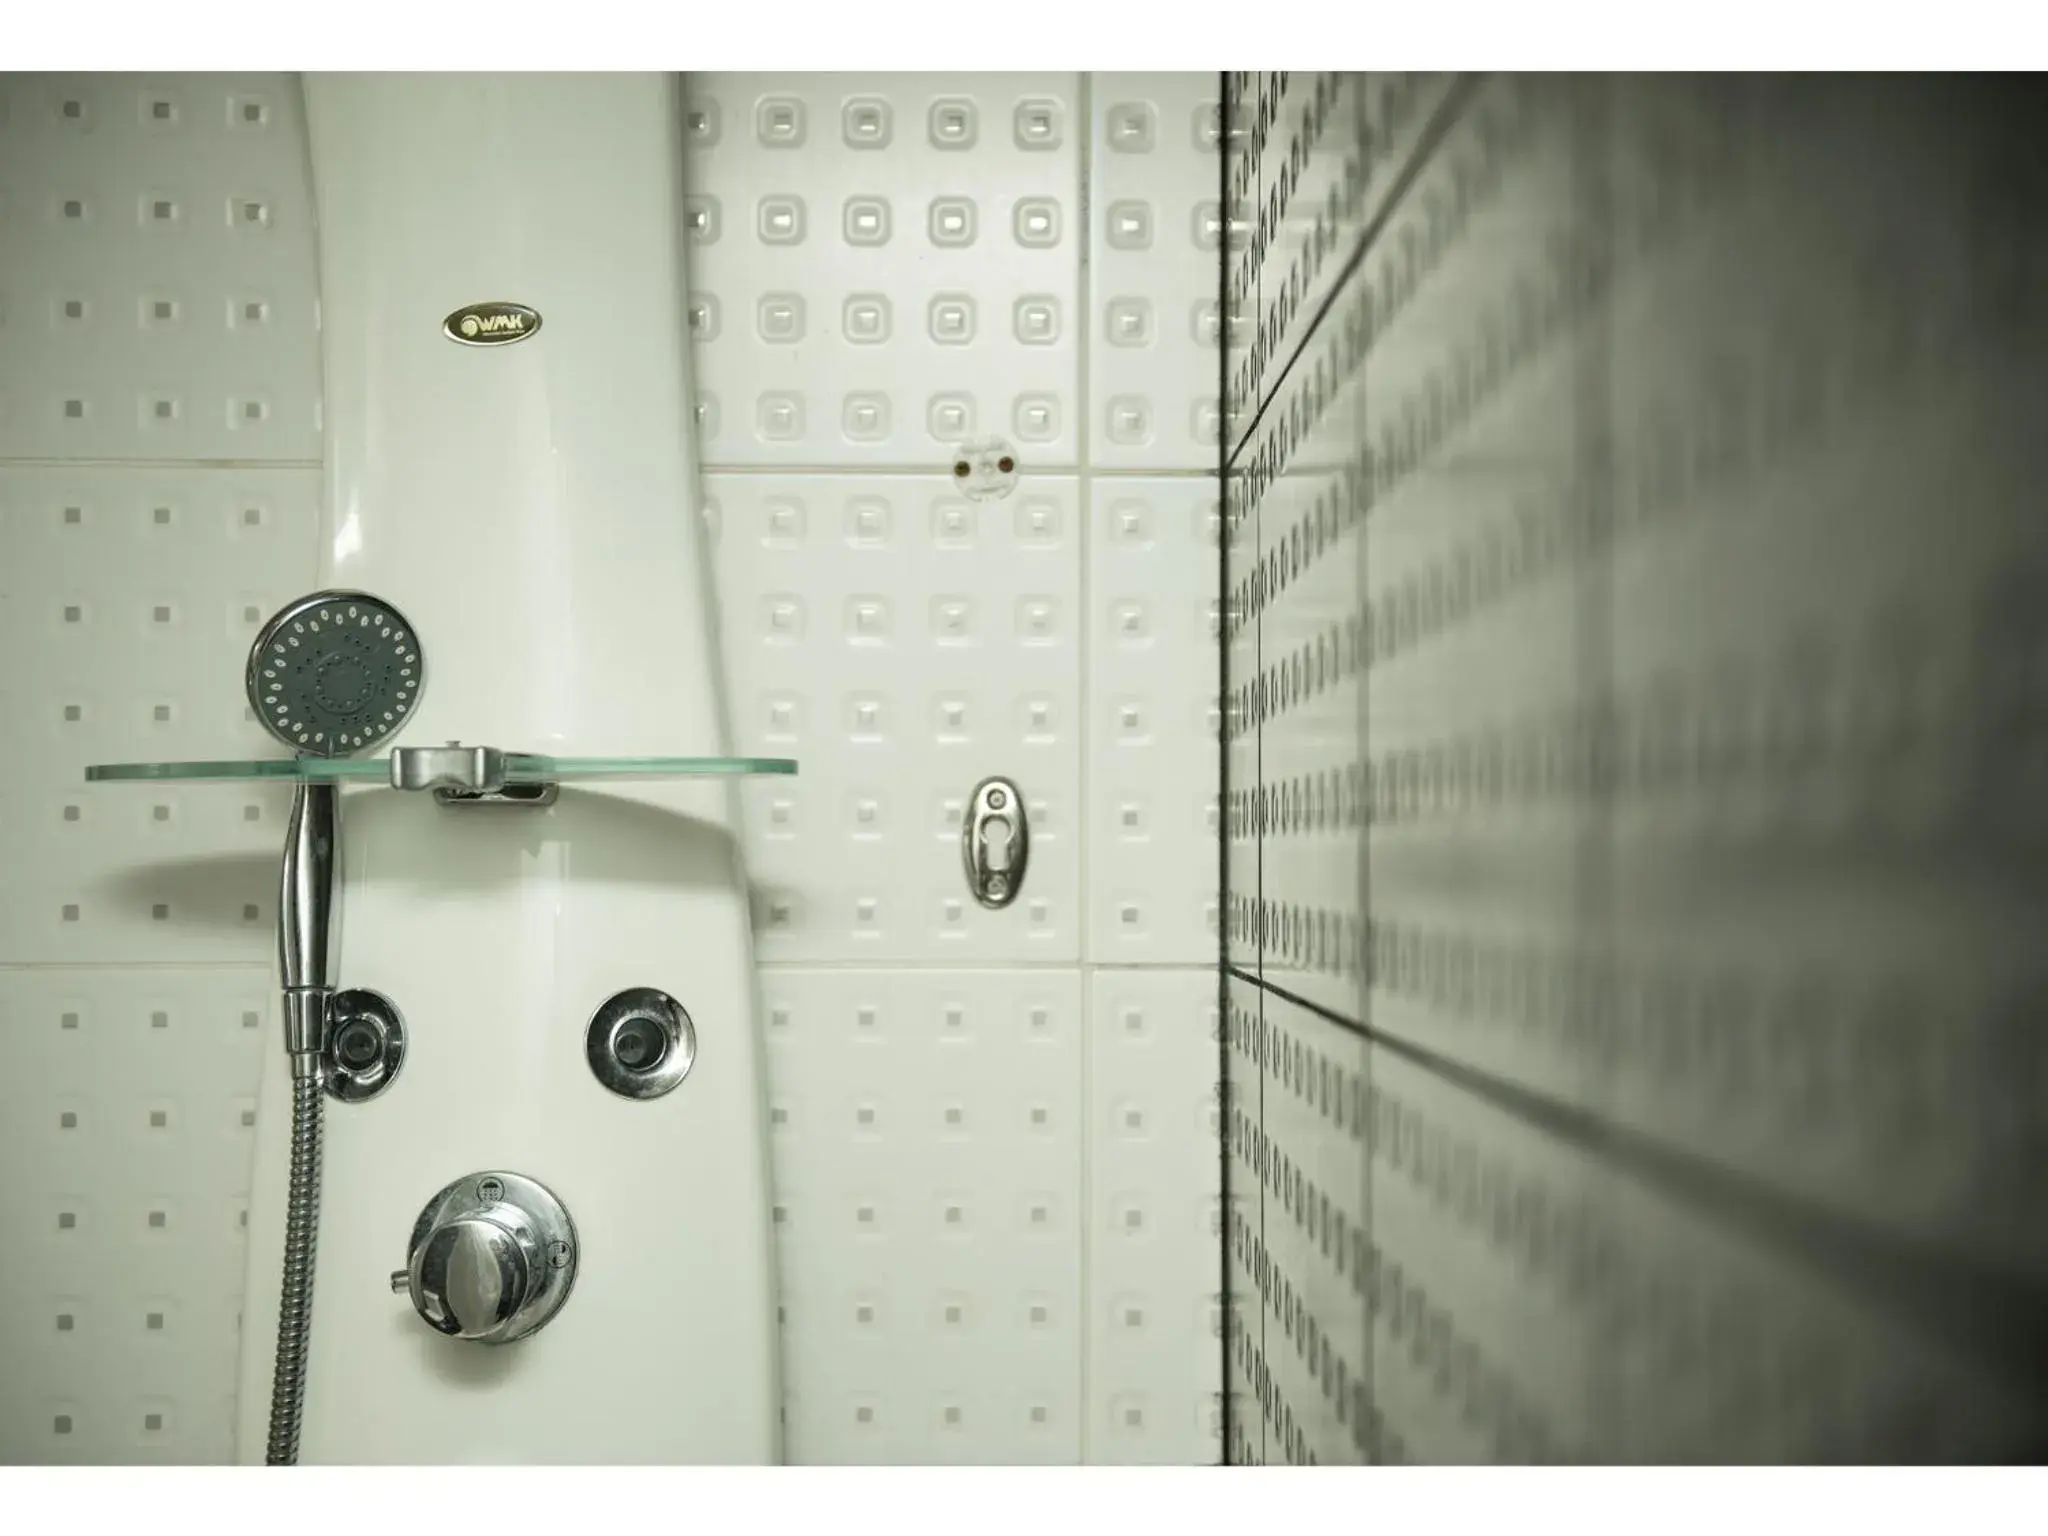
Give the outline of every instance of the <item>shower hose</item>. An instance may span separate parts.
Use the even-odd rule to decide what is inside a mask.
[[[289,1187],[279,1315],[266,1461],[269,1466],[296,1465],[305,1389],[320,1195],[324,1092],[316,1060],[304,1063],[294,1060]]]
[[[338,795],[334,785],[301,782],[295,794],[280,882],[279,969],[285,1048],[292,1084],[288,1202],[273,1383],[266,1460],[269,1465],[296,1465],[306,1387],[321,1185],[325,1043],[331,998],[337,856],[339,849]]]

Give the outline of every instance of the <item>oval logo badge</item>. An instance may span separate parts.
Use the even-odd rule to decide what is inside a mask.
[[[540,329],[541,317],[537,311],[525,305],[509,302],[493,301],[465,306],[451,313],[444,321],[443,332],[449,339],[466,345],[481,346],[508,345],[525,339]]]

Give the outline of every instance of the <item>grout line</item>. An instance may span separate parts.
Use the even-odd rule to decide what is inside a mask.
[[[1360,1366],[1364,1372],[1373,1409],[1379,1409],[1377,1315],[1369,1296],[1360,1296],[1355,1310],[1360,1326]],[[1371,667],[1361,667],[1352,693],[1357,714],[1355,750],[1358,763],[1371,763],[1373,680]],[[1356,1154],[1360,1186],[1360,1211],[1370,1245],[1378,1243],[1371,1138],[1362,1136]],[[1369,929],[1374,912],[1370,831],[1360,837],[1356,854],[1357,912]],[[1369,369],[1360,366],[1356,376],[1358,391],[1352,430],[1360,440],[1369,441],[1374,400]],[[1362,525],[1356,532],[1355,569],[1357,600],[1373,591],[1372,537]],[[1362,1441],[1363,1459],[1373,1465],[1384,1459],[1384,1436],[1369,1417],[1363,1434],[1354,1429],[1355,1441]],[[1370,113],[1364,90],[1359,90],[1352,131],[1356,143],[1368,142]],[[1369,1046],[1361,1052],[1361,1076],[1369,1100],[1376,1087],[1376,1054]],[[1350,284],[1371,282],[1361,267],[1341,274],[1330,302]],[[1360,995],[1360,1015],[1369,1025],[1373,1017],[1373,990],[1367,986]]]
[[[1118,480],[1144,480],[1159,479],[1212,481],[1217,473],[1214,467],[1192,468],[1155,468],[1098,466],[1090,465],[1087,472],[1092,478]]]
[[[202,470],[225,471],[280,470],[318,470],[324,467],[323,459],[252,459],[244,460],[201,458],[179,459],[120,459],[81,457],[0,456],[0,469],[81,470]]]
[[[1096,668],[1091,646],[1093,623],[1090,574],[1095,538],[1090,467],[1090,340],[1092,332],[1091,259],[1094,225],[1091,192],[1095,130],[1094,73],[1083,71],[1077,81],[1078,157],[1077,198],[1077,314],[1075,363],[1078,538],[1074,545],[1078,561],[1077,691],[1080,720],[1076,733],[1078,806],[1082,832],[1077,841],[1077,927],[1084,948],[1091,923],[1089,828],[1093,822],[1091,790],[1092,685]],[[1090,1426],[1095,1422],[1093,1382],[1098,1372],[1093,1346],[1097,1300],[1092,1293],[1094,1157],[1096,1133],[1094,1051],[1095,1040],[1094,991],[1085,973],[1081,979],[1081,1046],[1078,1066],[1081,1119],[1077,1160],[1079,1180],[1078,1201],[1077,1282],[1085,1320],[1080,1331],[1077,1368],[1079,1402],[1078,1461],[1092,1462]]]
[[[0,975],[86,971],[99,972],[112,971],[117,972],[168,971],[188,973],[253,972],[270,975],[268,962],[261,959],[241,961],[136,961],[95,959],[75,961],[0,961]]]
[[[1264,831],[1255,811],[1253,822],[1253,956],[1261,978],[1264,973],[1265,928],[1264,917]],[[1258,1146],[1263,1155],[1268,1133],[1265,1093],[1268,1074],[1266,1042],[1266,993],[1257,989],[1258,1019],[1255,1032]],[[1256,804],[1265,786],[1264,724],[1248,707],[1247,714],[1252,721],[1253,799]],[[1250,682],[1256,682],[1264,670],[1264,613],[1262,604],[1254,610]],[[1262,1268],[1267,1252],[1267,1183],[1262,1166],[1256,1170],[1258,1182],[1258,1255]],[[1262,1371],[1269,1342],[1267,1325],[1270,1308],[1262,1285],[1252,1298],[1258,1312],[1259,1338],[1257,1351]],[[1261,502],[1252,505],[1250,548],[1255,562],[1263,549]],[[1270,1461],[1270,1412],[1261,1400],[1259,1464]],[[1262,310],[1262,272],[1250,270],[1249,316],[1256,317]],[[1228,484],[1236,454],[1228,446],[1230,434],[1225,423],[1222,477]],[[1251,441],[1249,428],[1240,443]],[[1224,244],[1229,244],[1227,223]]]
[[[856,465],[701,465],[700,477],[837,479],[864,476],[921,479],[950,483],[945,476],[934,471],[929,463],[880,463]],[[1083,462],[1069,464],[1027,465],[1019,484],[1027,484],[1030,477],[1044,478],[1111,479],[1122,481],[1161,480],[1210,480],[1216,475],[1215,467],[1182,467],[1160,468],[1096,466]],[[1082,408],[1087,407],[1085,372],[1076,396]],[[1085,370],[1087,347],[1081,347]]]
[[[1083,961],[1083,968],[1092,971],[1112,973],[1151,974],[1196,971],[1209,972],[1216,965],[1212,957],[1203,959],[1151,960]]]
[[[1089,828],[1092,824],[1091,770],[1093,723],[1092,690],[1096,669],[1092,648],[1094,624],[1091,572],[1096,535],[1092,502],[1092,477],[1089,465],[1091,416],[1090,381],[1092,318],[1092,245],[1095,227],[1091,195],[1095,125],[1092,71],[1079,75],[1077,116],[1086,129],[1078,136],[1077,248],[1076,415],[1075,437],[1081,465],[1077,478],[1077,627],[1077,686],[1080,721],[1074,738],[1077,755],[1077,799],[1082,835],[1077,839],[1076,858],[1078,869],[1077,928],[1085,947],[1091,924]]]
[[[869,960],[756,960],[758,970],[869,972],[900,972],[964,974],[1034,971],[1050,973],[1097,972],[1133,974],[1162,974],[1209,970],[1216,962],[1212,959],[1100,962],[1079,959],[1063,960],[980,958],[961,961],[920,959],[899,960],[879,959]]]
[[[1231,127],[1229,74],[1219,71],[1217,105],[1219,205],[1224,222],[1224,236],[1218,243],[1218,386],[1219,434],[1215,470],[1219,508],[1217,582],[1219,610],[1216,682],[1219,717],[1218,744],[1217,995],[1218,1020],[1217,1075],[1218,1134],[1219,1285],[1222,1325],[1219,1330],[1220,1463],[1231,1464],[1235,1425],[1231,1387],[1231,1349],[1234,1296],[1231,1280],[1231,1037],[1229,877],[1232,829],[1230,807],[1229,647],[1230,488],[1227,474],[1229,443],[1230,308],[1229,304]]]
[[[856,464],[741,464],[727,465],[705,464],[700,467],[700,476],[707,477],[759,478],[827,478],[882,477],[922,479],[945,485],[952,484],[949,476],[933,467],[932,462],[878,462]],[[1075,461],[1036,465],[1025,462],[1019,484],[1025,483],[1027,476],[1074,478],[1081,474],[1081,466]]]

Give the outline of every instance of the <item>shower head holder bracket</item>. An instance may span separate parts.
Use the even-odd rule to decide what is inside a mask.
[[[500,748],[467,745],[452,741],[441,747],[397,747],[390,754],[390,778],[393,788],[405,791],[433,790],[437,802],[444,805],[498,804],[537,807],[553,804],[560,790],[554,782],[508,781],[507,754]]]
[[[507,781],[505,754],[501,749],[485,746],[467,746],[453,740],[441,747],[397,747],[392,750],[389,761],[392,787],[399,790],[453,789],[472,795],[495,794],[504,789]]]

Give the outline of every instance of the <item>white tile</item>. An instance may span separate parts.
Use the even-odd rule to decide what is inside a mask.
[[[0,1283],[10,1373],[0,1404],[0,1459],[15,1463],[221,1462],[231,1459],[236,1332],[245,1260],[242,1219],[249,1187],[259,1055],[275,1038],[268,973],[258,968],[0,968],[0,1034],[13,1064],[0,1110],[0,1164],[15,1172],[0,1192],[0,1222],[15,1238]]]
[[[943,481],[893,477],[709,475],[707,514],[715,540],[722,641],[738,748],[798,759],[796,778],[752,781],[745,789],[745,840],[763,960],[1070,961],[1079,960],[1080,548],[1076,481],[1027,477],[1008,499],[976,503],[954,495]],[[999,911],[980,908],[968,887],[961,857],[961,816],[976,783],[992,773],[1015,780],[1029,818],[1030,855],[1016,899]]]
[[[1091,76],[1093,131],[1090,166],[1089,297],[1089,462],[1097,469],[1212,470],[1217,455],[1219,379],[1218,178],[1218,76],[1211,73],[1110,73]]]
[[[1222,1299],[1218,999],[1215,970],[1103,970],[1089,975],[1087,1350],[1087,1460],[1096,1464],[1212,1464],[1221,1460]]]
[[[276,749],[249,716],[242,686],[247,646],[263,619],[313,582],[319,477],[315,470],[181,468],[0,467],[0,704],[10,762],[0,840],[14,874],[0,888],[0,962],[264,961],[274,942],[276,860],[290,793],[273,785],[86,784],[88,763],[272,757]]]
[[[310,195],[298,82],[289,75],[0,76],[0,337],[10,361],[0,381],[0,457],[314,461],[320,456],[319,363]]]
[[[802,1463],[896,1462],[1071,1463],[1081,1460],[1081,1314],[1083,989],[1076,970],[908,972],[768,966],[762,977],[783,1310],[789,1460]]]
[[[1088,959],[1098,963],[1204,964],[1215,960],[1218,892],[1217,501],[1212,480],[1116,478],[1093,481],[1087,545],[1090,629],[1085,654],[1088,697]]]
[[[961,442],[1001,437],[1029,470],[1078,464],[1081,215],[1079,77],[1070,74],[864,75],[708,75],[691,76],[687,120],[691,276],[703,458],[710,466],[947,465]]]

